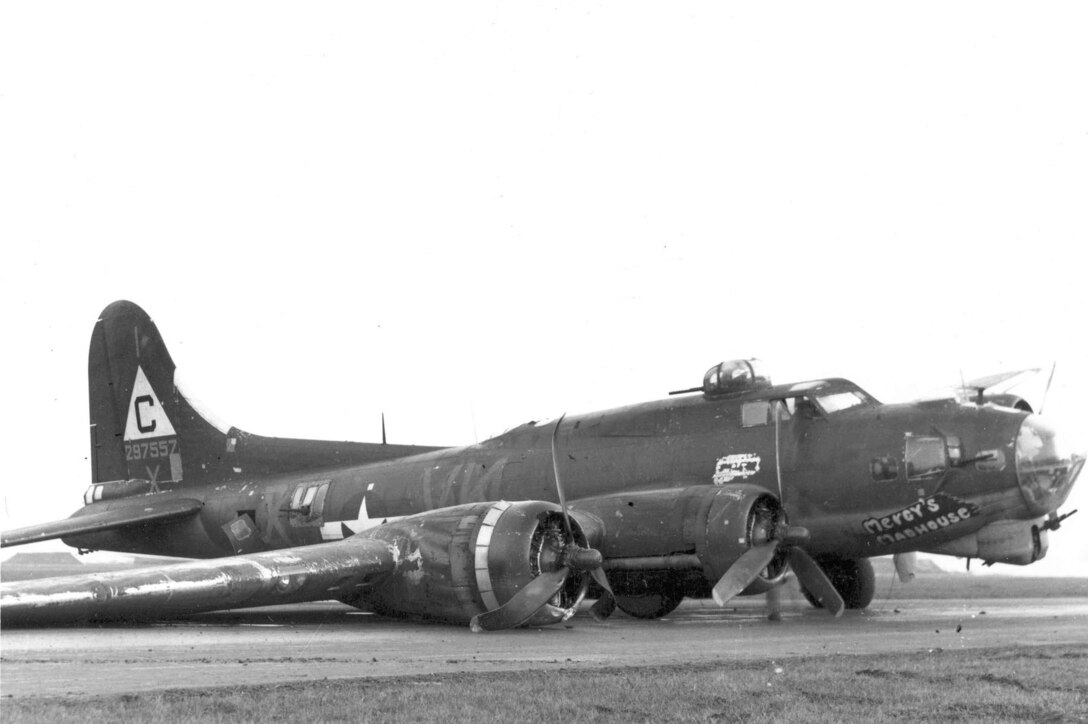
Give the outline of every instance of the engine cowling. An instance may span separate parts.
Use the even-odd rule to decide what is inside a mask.
[[[979,558],[988,565],[996,562],[1017,565],[1028,565],[1045,557],[1048,547],[1048,532],[1045,527],[1043,517],[1031,520],[998,521],[987,525],[975,532],[932,548],[926,549],[927,552],[971,558]]]
[[[701,585],[688,591],[688,595],[708,596],[712,585],[751,547],[769,541],[776,527],[786,521],[777,498],[765,488],[747,484],[737,484],[635,492],[579,501],[573,505],[575,518],[582,522],[592,546],[600,550],[605,559],[604,568],[612,577],[612,571],[699,571]],[[785,550],[776,554],[771,563],[743,593],[750,594],[762,593],[781,581],[788,568]]]
[[[389,542],[395,547],[396,569],[368,590],[344,602],[393,616],[466,624],[475,616],[498,608],[540,574],[561,569],[565,535],[561,509],[555,504],[538,501],[475,503],[436,510],[396,520],[359,534]],[[572,572],[561,591],[527,623],[531,625],[545,625],[565,620],[587,591],[584,577]],[[585,536],[575,521],[571,521],[576,544],[585,546]]]

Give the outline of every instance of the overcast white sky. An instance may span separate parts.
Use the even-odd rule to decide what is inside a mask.
[[[192,4],[9,2],[0,11],[0,311],[4,329],[4,528],[64,517],[78,507],[87,484],[86,352],[97,313],[115,298],[136,300],[155,318],[189,387],[225,422],[265,435],[376,440],[384,410],[392,442],[466,444],[532,418],[640,401],[699,384],[704,369],[723,359],[758,355],[769,363],[777,381],[846,375],[884,399],[907,399],[973,376],[1058,362],[1046,413],[1081,418],[1087,401],[1083,246],[1088,239],[1088,11],[1080,3],[496,3],[261,3]],[[1088,484],[1082,481],[1069,506],[1084,510],[1052,538],[1051,556],[1032,571],[1088,571]]]

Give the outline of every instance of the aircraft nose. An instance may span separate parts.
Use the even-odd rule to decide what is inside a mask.
[[[1085,462],[1084,449],[1076,449],[1070,444],[1069,436],[1062,433],[1050,422],[1036,415],[1028,415],[1024,420],[1017,435],[1015,452],[1017,477],[1022,495],[1032,515],[1042,516],[1054,511],[1066,500],[1073,485]]]

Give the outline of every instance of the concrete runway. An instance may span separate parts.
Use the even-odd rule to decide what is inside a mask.
[[[360,612],[339,604],[325,603],[190,616],[175,623],[126,627],[5,630],[0,637],[0,694],[5,697],[111,694],[172,688],[209,687],[328,679],[524,669],[547,669],[772,659],[812,655],[894,653],[1043,644],[1088,644],[1088,598],[936,600],[903,600],[884,603],[834,619],[798,600],[785,600],[782,622],[768,622],[761,596],[718,609],[712,602],[687,602],[662,621],[638,621],[618,612],[604,624],[595,623],[584,610],[564,625],[480,635],[452,626],[403,623]]]

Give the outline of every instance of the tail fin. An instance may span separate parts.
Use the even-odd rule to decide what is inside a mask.
[[[92,485],[84,499],[87,503],[181,486],[308,469],[371,463],[440,449],[436,447],[261,437],[232,427],[225,430],[206,419],[176,386],[175,365],[153,321],[138,305],[121,300],[106,307],[96,325],[91,340],[89,359],[90,418],[92,461]]]
[[[228,435],[203,418],[177,389],[174,378],[175,366],[155,324],[141,308],[131,302],[119,301],[110,305],[102,312],[92,335],[89,356],[90,424],[92,458],[92,490],[87,492],[90,498],[114,497],[109,493],[130,494],[134,484],[156,491],[160,485],[202,481],[211,476],[223,477],[229,470],[229,463],[224,458],[228,448]]]

